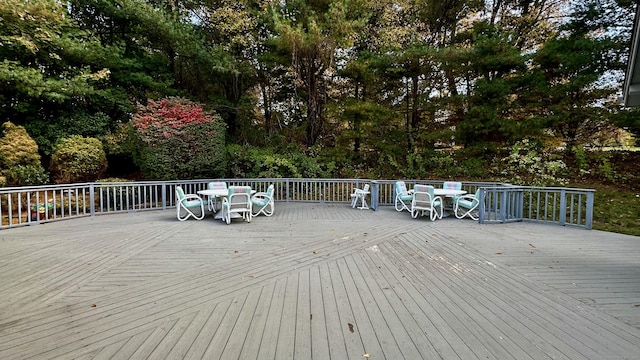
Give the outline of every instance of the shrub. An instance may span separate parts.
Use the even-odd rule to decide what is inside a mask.
[[[613,166],[610,160],[610,155],[605,153],[601,153],[598,157],[598,174],[605,179],[610,182],[616,182],[616,174]]]
[[[129,154],[133,151],[134,147],[132,136],[134,133],[134,129],[131,123],[118,124],[115,130],[109,133],[104,136],[103,146],[107,155],[124,155]]]
[[[106,155],[104,151],[100,140],[93,138],[85,138],[78,135],[74,135],[68,138],[61,139],[54,148],[54,152],[51,159],[50,169],[56,183],[68,183],[89,181],[93,181],[103,176],[106,171],[107,165]]]
[[[575,156],[575,161],[579,176],[582,176],[590,174],[589,165],[586,151],[584,146],[573,146],[573,152]]]
[[[420,178],[424,179],[431,178],[453,178],[457,177],[461,174],[462,170],[458,165],[457,160],[448,153],[431,150],[424,150],[407,154],[404,158],[397,159],[390,155],[379,159],[379,167],[386,166],[389,174],[393,177],[411,178],[415,179]],[[380,177],[390,177],[383,173]]]
[[[470,157],[472,158],[467,158],[462,161],[461,170],[461,176],[468,178],[477,178],[486,179],[490,177],[490,173],[488,170],[488,166],[485,160],[480,158]]]
[[[41,119],[35,119],[25,124],[27,130],[31,133],[38,144],[41,154],[51,155],[53,152],[58,139],[69,137],[73,135],[80,135],[86,137],[94,137],[102,140],[103,136],[108,133],[115,123],[107,114],[100,112],[91,114],[85,109],[75,108],[55,115],[51,118]]]
[[[139,108],[133,119],[134,133],[137,143],[136,150],[134,154],[134,162],[138,165],[147,179],[165,180],[193,178],[222,177],[226,171],[226,154],[224,145],[225,133],[225,126],[219,115],[205,112],[200,104],[183,98],[171,97],[157,102],[150,99],[147,105]]]
[[[525,140],[516,143],[513,147],[509,156],[500,161],[507,166],[502,169],[503,180],[518,185],[540,186],[561,185],[566,185],[569,181],[564,176],[567,170],[566,164],[560,159],[556,159],[553,155],[544,153],[533,144]]]
[[[317,158],[309,156],[301,152],[297,152],[291,151],[285,154],[276,152],[273,148],[259,148],[249,147],[232,144],[227,147],[230,161],[229,165],[231,177],[268,178],[325,178],[330,176],[335,164],[331,162],[321,165]]]
[[[40,156],[38,152],[38,147],[36,143],[22,126],[17,126],[10,122],[6,122],[2,125],[3,129],[3,135],[0,139],[0,185],[5,186],[39,185],[48,182],[48,176],[45,171],[40,162]]]
[[[38,165],[19,165],[11,167],[4,172],[6,183],[13,186],[20,186],[39,185],[47,183],[49,180],[49,176],[41,165],[37,164]]]

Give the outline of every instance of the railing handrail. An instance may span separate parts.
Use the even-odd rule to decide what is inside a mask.
[[[371,185],[370,205],[374,211],[380,206],[393,205],[395,197],[394,185],[397,180],[352,178],[346,179],[272,178],[247,179],[220,178],[216,179],[192,179],[161,181],[105,181],[52,185],[12,187],[0,188],[0,229],[85,216],[93,216],[110,213],[150,210],[162,210],[175,207],[175,186],[184,186],[186,192],[192,193],[205,188],[208,182],[223,181],[235,185],[249,185],[260,191],[270,184],[275,184],[275,201],[328,202],[349,203],[351,193],[357,188],[362,188],[366,182]],[[595,190],[574,188],[521,186],[497,182],[463,182],[463,189],[473,194],[480,188],[479,223],[501,223],[526,220],[577,226],[591,229],[593,214],[593,202]],[[424,184],[440,186],[445,180],[402,179],[409,185]]]

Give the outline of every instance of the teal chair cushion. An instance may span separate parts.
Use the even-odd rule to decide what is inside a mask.
[[[201,200],[183,200],[182,202],[183,206],[187,207],[188,208],[196,207],[200,207],[201,203]]]
[[[471,208],[475,206],[476,203],[477,205],[477,200],[469,201],[464,199],[460,199],[459,201],[458,199],[458,206],[460,206],[466,208]]]
[[[267,199],[252,199],[252,203],[255,205],[260,206],[264,206],[268,204],[269,200]]]
[[[473,199],[465,198],[460,198],[458,201],[458,206],[461,206],[465,208],[470,209],[475,207],[479,204],[480,189],[478,189],[474,195]]]
[[[183,189],[180,187],[176,187],[176,191],[178,195],[178,200],[183,206],[187,208],[200,207],[202,200],[195,199],[191,200],[185,200],[186,196]]]

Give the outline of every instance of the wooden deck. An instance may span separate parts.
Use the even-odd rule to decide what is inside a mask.
[[[177,222],[174,210],[91,217],[0,231],[0,359],[410,359],[640,359],[640,237],[530,223],[481,225],[473,221],[448,218],[432,222],[384,207],[377,211],[357,210],[345,205],[277,203],[275,215],[227,225],[208,217],[201,221]]]

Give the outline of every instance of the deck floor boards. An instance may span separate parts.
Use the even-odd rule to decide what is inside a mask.
[[[82,218],[1,231],[0,242],[0,359],[345,359],[640,359],[640,237],[532,223],[482,224],[450,217],[433,222],[385,207],[377,211],[357,210],[345,204],[301,203],[278,203],[273,217],[256,217],[249,223],[235,221],[229,226],[208,216],[202,221],[177,222],[174,209]]]

